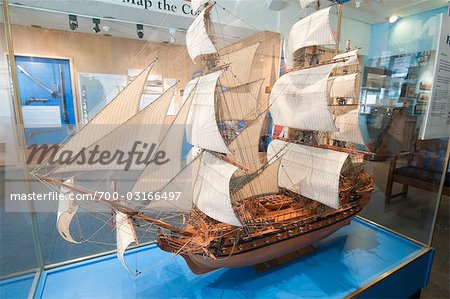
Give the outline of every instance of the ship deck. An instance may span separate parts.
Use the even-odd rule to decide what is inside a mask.
[[[354,294],[375,282],[380,276],[390,274],[365,292],[384,287],[384,297],[407,297],[422,287],[427,279],[427,268],[430,263],[430,249],[356,217],[350,225],[319,242],[316,247],[316,251],[307,257],[296,260],[286,265],[258,274],[250,267],[231,269],[223,269],[199,276],[191,273],[183,259],[178,256],[173,259],[172,254],[159,250],[154,244],[130,250],[125,255],[131,269],[136,269],[136,262],[142,274],[136,277],[131,276],[122,266],[114,254],[48,270],[41,275],[36,298],[61,298],[65,297],[94,298],[237,298],[305,298],[317,297],[340,298]],[[18,294],[15,289],[20,287],[21,280],[16,278],[17,284],[4,282],[0,283],[0,291],[3,295]],[[400,284],[396,283],[404,271],[409,283]]]

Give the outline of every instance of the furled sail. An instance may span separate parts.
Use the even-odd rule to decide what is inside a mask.
[[[157,150],[165,153],[168,161],[167,163],[160,165],[153,163],[149,164],[143,171],[132,188],[132,192],[155,192],[165,185],[181,171],[182,163],[182,149],[185,130],[185,126],[188,113],[192,103],[193,95],[191,92],[191,94],[181,108],[179,112],[167,130],[167,132],[158,145]]]
[[[75,241],[70,232],[70,226],[71,222],[77,211],[79,207],[74,202],[74,201],[69,199],[69,194],[71,191],[65,187],[61,186],[61,191],[64,195],[63,199],[58,200],[58,206],[57,221],[56,221],[58,233],[60,234],[62,238],[69,242],[74,243],[81,243],[76,241]]]
[[[281,156],[281,165],[278,178],[280,187],[286,188],[292,191],[308,198],[322,203],[330,207],[335,208],[339,208],[339,185],[341,170],[346,160],[349,156],[347,153],[340,152],[298,144],[288,144],[286,147],[286,141],[274,140],[269,144],[268,153],[268,158],[271,159],[276,156]]]
[[[328,108],[327,87],[329,74],[336,64],[328,64],[320,66],[287,73],[278,80],[273,87],[270,97],[270,111],[273,118],[274,124],[294,128],[306,130],[329,131],[336,131],[332,116]]]
[[[317,11],[297,22],[292,28],[289,35],[289,50],[293,53],[299,49],[309,46],[318,45],[325,45],[336,44],[336,40],[330,25],[330,11],[332,7],[330,7]]]
[[[134,115],[139,111],[141,96],[149,73],[153,64],[145,69],[130,83],[102,110],[60,149],[56,155],[56,159],[66,151],[76,154],[80,152],[82,148],[86,148],[115,129]]]
[[[193,99],[187,122],[187,139],[189,143],[195,146],[217,152],[226,153],[230,153],[220,133],[216,119],[215,93],[218,79],[223,72],[222,70],[208,74],[199,78],[196,88],[194,92]]]
[[[209,0],[191,0],[191,7],[194,14],[201,8],[205,6],[205,4],[209,2]]]
[[[359,121],[359,111],[358,107],[352,106],[336,106],[331,108],[335,117],[335,123],[339,130],[338,132],[333,132],[333,139],[362,145],[366,145],[366,143],[361,132]]]
[[[358,73],[352,73],[354,74],[342,75],[330,78],[333,82],[330,91],[330,98],[348,98],[357,99],[357,79]]]
[[[310,4],[313,3],[317,2],[317,0],[299,0],[301,8],[304,9]]]
[[[174,85],[156,100],[132,117],[96,142],[95,142],[85,149],[85,152],[89,152],[95,148],[100,152],[111,152],[115,153],[119,152],[126,153],[131,152],[133,148],[142,151],[149,151],[151,147],[159,144],[161,134],[164,129],[164,119],[173,97],[174,91]],[[75,171],[104,170],[123,170],[125,166],[123,162],[112,158],[110,163],[83,163],[79,165],[75,163],[62,165],[55,169],[52,173],[57,173]],[[129,165],[129,170],[143,170],[147,163],[138,163],[137,159]],[[151,154],[155,155],[156,151]]]
[[[219,118],[222,120],[252,120],[256,118],[259,106],[259,97],[263,79],[252,82],[228,89],[217,93],[218,99],[218,104]]]
[[[247,183],[240,188],[236,193],[240,198],[246,198],[268,194],[273,194],[279,192],[278,183],[278,175],[281,159],[276,159],[264,168],[253,178]]]
[[[194,203],[204,213],[215,220],[235,226],[243,226],[234,211],[231,202],[230,187],[230,180],[237,167],[234,166],[222,160],[207,152],[202,153],[200,168],[194,188]]]
[[[219,58],[219,65],[228,65],[227,69],[220,79],[220,85],[226,87],[235,87],[244,84],[248,83],[250,80],[253,63],[252,63],[255,56],[256,52],[260,45],[260,43],[257,43],[226,54],[221,54]]]
[[[357,55],[358,49],[356,49],[351,51],[342,53],[337,55],[333,57],[334,60],[338,60],[342,59],[346,60],[343,62],[338,64],[338,67],[353,65],[359,64],[358,53]]]
[[[215,54],[217,51],[210,39],[207,32],[205,22],[205,9],[202,12],[198,14],[194,21],[188,29],[186,36],[186,44],[188,52],[191,58],[194,62],[197,57],[201,55]]]
[[[116,225],[116,234],[117,252],[117,256],[119,260],[122,264],[132,275],[137,275],[130,270],[125,261],[124,256],[125,251],[130,244],[134,242],[137,244],[138,243],[135,237],[135,233],[134,228],[128,216],[120,211],[116,211],[115,223]]]
[[[253,172],[258,170],[261,166],[259,155],[259,143],[262,129],[265,118],[265,113],[263,113],[239,134],[228,146],[230,153],[231,158],[236,161],[244,165],[248,168]]]

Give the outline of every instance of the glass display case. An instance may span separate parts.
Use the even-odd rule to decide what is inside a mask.
[[[3,1],[0,21],[1,115],[0,149],[1,180],[6,182],[1,193],[0,242],[0,292],[12,297],[73,295],[71,287],[60,289],[59,282],[86,275],[77,287],[82,297],[107,296],[111,290],[122,296],[242,296],[264,284],[257,294],[262,297],[271,294],[342,297],[363,292],[384,292],[383,277],[400,272],[401,266],[415,274],[417,286],[429,279],[419,270],[411,270],[413,266],[427,268],[431,262],[433,239],[439,211],[449,207],[449,155],[450,109],[449,80],[442,39],[450,18],[446,1],[417,5],[410,9],[393,4],[374,9],[374,1],[338,1],[330,8],[328,25],[338,45],[309,45],[300,51],[292,51],[292,26],[319,10],[314,2],[302,10],[297,1],[218,1],[210,10],[210,19],[204,24],[212,44],[221,53],[214,59],[202,52],[203,60],[192,60],[193,51],[204,51],[189,46],[189,28],[196,18],[191,1],[85,1],[83,5],[76,1]],[[358,153],[373,186],[365,207],[345,210],[342,215],[359,214],[348,225],[333,234],[320,235],[311,250],[295,254],[299,261],[278,261],[282,273],[273,272],[272,266],[262,270],[264,278],[247,267],[229,272],[222,270],[199,276],[192,275],[181,257],[174,259],[154,246],[173,241],[166,231],[179,223],[188,224],[187,216],[170,212],[140,213],[142,206],[129,206],[133,237],[125,247],[138,240],[125,255],[132,274],[118,269],[119,262],[110,255],[120,250],[117,212],[114,205],[100,208],[80,205],[62,210],[57,194],[68,194],[69,178],[54,176],[48,180],[43,177],[54,172],[48,163],[51,149],[89,148],[101,140],[125,153],[132,150],[116,142],[135,132],[134,116],[148,110],[167,97],[166,109],[161,108],[160,127],[142,125],[139,134],[160,130],[166,134],[182,123],[183,107],[192,100],[190,83],[213,73],[230,71],[233,75],[216,80],[211,106],[218,107],[214,119],[227,147],[240,136],[256,134],[255,148],[261,168],[256,171],[228,153],[222,154],[211,141],[215,158],[225,156],[231,165],[252,179],[268,168],[272,141],[293,140],[299,147],[309,142],[324,151],[334,147],[345,148],[340,153]],[[300,130],[287,124],[302,122],[302,110],[292,114],[292,122],[285,121],[290,101],[274,110],[274,94],[284,95],[278,84],[287,75],[342,61],[336,55],[348,53],[358,47],[357,65],[337,65],[325,74],[325,86],[314,90],[331,99],[336,78],[355,74],[355,96],[338,96],[324,104],[336,125],[338,106],[354,106],[360,142],[343,141],[345,126],[322,134],[320,129]],[[83,183],[83,188],[70,191],[78,194],[95,193],[94,201],[98,199],[98,192],[122,195],[135,188],[145,170],[136,167],[119,175],[116,167],[68,168],[72,179]],[[192,140],[183,130],[179,153],[181,165],[187,168],[196,156],[192,154]],[[329,266],[344,279],[318,291],[314,289]],[[337,206],[312,203],[301,208],[329,213],[346,203],[337,195]],[[302,169],[327,164],[321,160],[309,166],[294,157],[284,168],[294,165],[289,180]],[[333,168],[322,171],[315,195],[327,189]],[[112,281],[93,291],[91,282],[99,272]],[[315,219],[314,223],[304,222],[294,230],[317,230],[323,225]],[[185,119],[200,119],[209,112],[205,108],[193,117],[190,109],[185,111]],[[284,175],[275,173],[276,181],[286,194],[296,193],[281,183]],[[177,146],[176,142],[165,144],[162,136],[158,141],[167,153]],[[231,201],[218,210],[249,208]],[[242,103],[251,92],[255,104],[253,111]],[[30,194],[49,194],[48,200],[28,200]],[[212,184],[219,197],[220,180],[210,173]],[[401,248],[399,255],[379,258],[393,248]],[[397,11],[401,19],[390,24],[386,17]],[[253,204],[249,209],[255,213],[271,204]],[[296,83],[321,81],[311,74]],[[109,114],[95,127],[97,116],[107,109]],[[244,144],[232,153],[247,151],[254,144]],[[286,240],[294,231],[285,220]],[[245,250],[245,244],[238,245],[238,235],[232,243],[238,250]],[[224,105],[218,104],[228,93],[233,100]],[[282,197],[271,213],[284,209]],[[284,238],[283,232],[273,235],[274,244]],[[337,188],[344,188],[339,179],[345,173],[338,170]],[[123,123],[129,126],[118,135],[113,135]],[[153,218],[168,223],[169,227],[159,227]],[[323,10],[335,1],[319,1]],[[412,296],[418,289],[398,289]],[[227,190],[243,182],[230,180]],[[90,136],[77,139],[83,131],[91,131]],[[260,131],[247,132],[256,122]],[[373,273],[360,267],[365,261]],[[281,277],[284,281],[274,284],[268,283]],[[366,178],[361,176],[356,179],[362,185]],[[136,114],[128,112],[137,104]],[[15,198],[15,194],[24,194],[24,199]],[[181,253],[186,244],[172,253]],[[144,223],[146,217],[152,217],[152,222]],[[260,242],[272,242],[268,236]],[[259,246],[255,240],[247,246]],[[308,100],[306,95],[294,99]],[[214,243],[202,251],[218,245]]]

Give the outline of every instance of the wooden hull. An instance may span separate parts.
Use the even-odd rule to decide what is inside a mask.
[[[181,254],[184,259],[193,273],[198,274],[202,274],[222,268],[230,268],[248,266],[254,265],[266,262],[309,246],[313,244],[338,230],[342,227],[349,224],[353,216],[332,224],[328,226],[324,227],[274,243],[249,251],[231,255],[225,258],[219,258],[215,259],[197,254]]]

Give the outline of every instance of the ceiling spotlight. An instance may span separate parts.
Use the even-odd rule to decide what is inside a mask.
[[[176,41],[176,30],[174,29],[169,29],[170,38],[170,42],[173,43],[177,42]]]
[[[398,20],[398,16],[394,15],[390,16],[388,20],[391,24],[396,22]]]
[[[144,36],[144,29],[142,24],[138,24],[136,25],[137,31],[137,35],[139,39],[142,39]]]
[[[77,17],[76,15],[69,15],[69,26],[72,31],[76,30],[78,28],[78,24]]]
[[[92,20],[95,25],[93,28],[93,30],[95,33],[99,33],[101,30],[99,26],[100,22],[100,19],[94,18]]]

